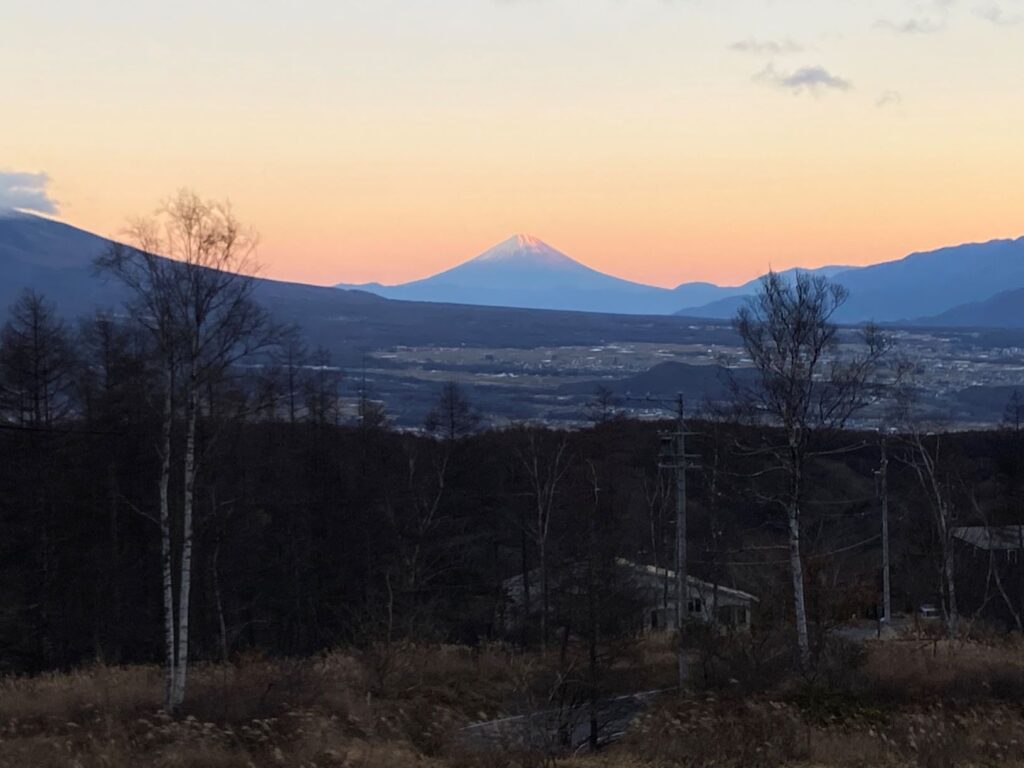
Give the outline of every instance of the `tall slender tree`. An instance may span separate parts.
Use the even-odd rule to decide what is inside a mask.
[[[132,317],[151,334],[159,354],[163,381],[158,490],[164,600],[166,689],[165,706],[173,712],[184,702],[188,671],[196,483],[199,470],[198,430],[204,386],[242,359],[270,345],[276,335],[266,313],[253,299],[257,236],[239,222],[228,204],[204,200],[192,192],[183,190],[163,204],[152,217],[134,220],[127,233],[132,246],[116,245],[96,260],[98,268],[124,284],[131,294],[127,305]],[[180,544],[173,547],[170,490],[173,427],[179,409],[184,423]],[[178,551],[178,578],[174,580],[173,552]]]
[[[67,413],[70,404],[71,384],[74,367],[69,330],[57,315],[56,308],[41,295],[32,290],[25,290],[11,309],[10,318],[0,331],[0,407],[13,422],[36,429],[48,427]]]
[[[756,373],[752,384],[733,383],[740,402],[753,417],[767,419],[779,432],[765,431],[765,444],[758,449],[786,479],[785,488],[777,500],[786,514],[797,650],[801,665],[806,669],[812,661],[806,609],[801,527],[801,516],[806,499],[807,463],[817,455],[816,436],[823,431],[840,429],[870,401],[872,379],[888,346],[885,338],[873,325],[863,329],[862,351],[843,356],[839,348],[839,330],[833,319],[848,298],[847,289],[822,277],[799,272],[792,281],[771,271],[761,281],[758,292],[737,314],[733,323]]]
[[[525,436],[524,444],[519,448],[519,458],[524,470],[533,506],[532,513],[525,518],[526,528],[537,549],[541,593],[540,634],[542,652],[546,653],[549,636],[550,603],[549,562],[549,551],[552,522],[556,511],[560,486],[572,464],[572,459],[569,453],[569,442],[566,436],[548,435],[530,431]]]
[[[474,432],[480,424],[481,418],[466,394],[456,381],[450,380],[443,385],[436,404],[428,413],[424,423],[426,430],[441,438],[449,444]]]

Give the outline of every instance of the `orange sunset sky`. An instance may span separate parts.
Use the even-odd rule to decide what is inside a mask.
[[[741,282],[773,267],[868,263],[953,243],[1024,235],[1024,0],[349,0],[124,2],[67,0],[61,3],[5,3],[0,14],[5,43],[0,48],[0,202],[48,211],[59,219],[108,236],[181,186],[232,201],[238,214],[262,233],[260,257],[267,276],[316,283],[410,280],[450,267],[516,232],[530,232],[594,268],[630,279],[667,286],[690,280]]]

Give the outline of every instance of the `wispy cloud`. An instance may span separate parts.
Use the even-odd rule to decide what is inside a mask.
[[[803,67],[791,72],[778,72],[773,65],[769,65],[755,75],[754,80],[797,94],[803,93],[818,94],[828,90],[837,91],[852,91],[853,85],[848,79],[835,75],[820,65]]]
[[[877,108],[883,108],[897,106],[901,105],[903,102],[903,97],[900,92],[892,90],[886,90],[876,99],[875,104]]]
[[[883,18],[876,21],[875,27],[900,34],[915,35],[924,35],[937,33],[946,30],[950,15],[953,10],[957,0],[915,0],[908,5],[908,9],[912,16],[898,21],[891,18]]]
[[[939,32],[946,28],[946,20],[926,17],[919,18],[913,18],[898,22],[886,19],[879,19],[874,26],[881,29],[885,29],[902,34],[931,34]]]
[[[749,38],[734,43],[729,46],[730,50],[742,53],[771,56],[799,53],[804,50],[803,46],[790,39],[776,40],[761,40]]]
[[[38,173],[7,171],[0,171],[0,210],[7,209],[21,209],[50,214],[58,213],[58,205],[50,196],[47,190],[50,180],[48,175],[44,173]]]
[[[976,15],[990,22],[999,26],[1012,26],[1024,22],[1024,16],[1020,13],[1010,11],[1004,3],[991,2],[975,9]]]

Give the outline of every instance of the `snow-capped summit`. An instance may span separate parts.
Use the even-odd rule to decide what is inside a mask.
[[[534,236],[526,234],[517,234],[470,260],[467,264],[478,263],[506,263],[531,264],[541,266],[564,266],[575,265],[587,269],[583,265]]]

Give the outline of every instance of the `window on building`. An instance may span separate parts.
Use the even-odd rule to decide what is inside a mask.
[[[702,600],[699,598],[694,598],[689,601],[687,607],[689,613],[701,613],[703,606]]]

